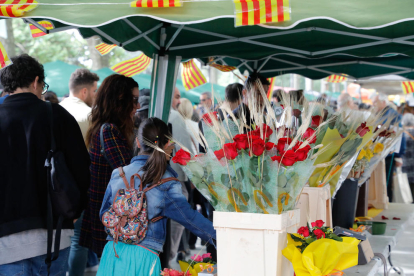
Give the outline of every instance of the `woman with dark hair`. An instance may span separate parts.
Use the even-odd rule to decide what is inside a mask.
[[[99,212],[107,185],[110,179],[112,171],[117,168],[129,164],[132,157],[133,129],[133,116],[139,107],[138,100],[139,96],[138,83],[131,78],[120,75],[111,75],[104,80],[97,92],[96,99],[91,114],[91,122],[86,137],[86,143],[89,150],[91,161],[90,171],[91,173],[91,183],[89,191],[89,202],[84,214],[82,225],[81,235],[79,243],[80,245],[91,249],[100,257],[106,242],[106,234],[99,216]]]
[[[160,275],[161,266],[158,254],[163,250],[163,245],[166,240],[166,231],[167,217],[181,224],[201,238],[213,244],[216,237],[216,233],[211,222],[191,207],[183,193],[181,183],[177,178],[177,174],[167,163],[174,147],[169,141],[170,133],[167,124],[157,118],[149,118],[142,122],[138,131],[137,140],[140,150],[139,155],[131,159],[131,164],[123,168],[124,173],[121,177],[118,171],[114,171],[107,188],[100,212],[101,218],[110,208],[119,189],[125,189],[125,184],[123,178],[129,181],[134,174],[138,173],[140,177],[135,176],[135,189],[139,189],[141,184],[143,189],[152,188],[145,193],[147,204],[148,229],[144,239],[137,245],[124,243],[120,240],[116,243],[108,236],[109,241],[106,245],[102,255],[101,261],[97,275],[102,276],[122,275],[127,276],[151,276]],[[154,145],[158,146],[163,152],[154,149]],[[119,258],[115,256],[114,248]]]

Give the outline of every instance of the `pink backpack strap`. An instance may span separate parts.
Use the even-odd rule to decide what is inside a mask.
[[[123,170],[123,167],[118,167],[119,175],[122,178],[127,189],[130,189],[130,186],[126,178],[125,174]]]

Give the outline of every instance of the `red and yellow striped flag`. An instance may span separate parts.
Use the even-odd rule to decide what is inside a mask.
[[[289,21],[291,19],[290,14],[290,7],[289,0],[233,0],[235,5],[236,22],[235,26],[239,26],[254,25],[266,23],[277,22]]]
[[[221,65],[216,63],[211,63],[210,66],[223,72],[230,72],[236,69],[236,67],[232,66],[225,65]]]
[[[329,76],[326,80],[327,82],[334,83],[340,83],[346,81],[347,79],[346,75],[333,75]]]
[[[0,41],[0,69],[2,69],[12,64],[12,63],[7,54],[4,47]]]
[[[9,17],[19,17],[24,15],[25,13],[30,11],[34,9],[38,6],[36,1],[34,0],[0,0],[0,16]]]
[[[206,79],[199,68],[198,68],[193,59],[183,63],[183,69],[181,73],[183,84],[187,91],[188,90],[192,89],[206,83]]]
[[[414,93],[414,81],[405,81],[403,82],[402,83],[402,87],[404,94],[407,94]]]
[[[30,28],[33,39],[34,38],[46,35],[48,34],[45,33],[34,25],[32,24],[30,24]],[[54,29],[54,26],[52,22],[48,21],[38,21],[40,22],[36,22],[45,28],[45,29],[49,30]]]
[[[117,45],[113,44],[115,45],[110,45],[103,43],[100,44],[94,47],[99,51],[99,52],[102,56],[108,54],[113,48],[117,46]]]
[[[135,58],[125,61],[119,63],[112,67],[110,68],[114,71],[125,76],[130,77],[131,77],[142,72],[149,66],[151,59],[144,54],[142,53],[141,55]]]
[[[273,89],[276,77],[272,77],[274,78],[269,78],[267,79],[270,83],[267,93],[267,98],[268,96],[269,102],[272,98],[273,92]]]
[[[147,8],[155,7],[153,8],[160,7],[181,7],[182,5],[181,1],[179,0],[137,0],[139,1],[135,1],[131,2],[131,7],[149,7]]]

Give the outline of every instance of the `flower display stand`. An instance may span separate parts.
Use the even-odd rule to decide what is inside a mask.
[[[218,276],[228,276],[232,275],[243,276],[293,276],[293,265],[282,255],[282,251],[287,245],[287,237],[286,233],[296,233],[298,229],[300,220],[300,209],[295,210],[288,211],[280,215],[227,212],[214,212],[214,219],[213,224],[217,234],[217,254]]]
[[[332,211],[331,204],[330,185],[325,185],[327,186],[319,188],[317,187],[304,187],[296,208],[300,209],[300,226],[307,226],[307,222],[311,221],[312,222],[318,220],[323,220],[326,226],[332,227]]]
[[[369,181],[368,196],[368,205],[378,209],[388,209],[389,202],[387,192],[387,182],[386,177],[385,160],[381,160],[377,166],[372,172],[371,177]]]

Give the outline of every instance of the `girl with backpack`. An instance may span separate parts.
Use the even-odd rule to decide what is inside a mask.
[[[146,201],[141,196],[141,201],[146,202],[146,210],[142,209],[137,218],[142,222],[141,214],[146,212],[148,221],[148,229],[133,236],[122,235],[122,231],[115,234],[117,230],[108,236],[109,241],[105,246],[97,275],[102,276],[111,275],[140,275],[144,276],[160,275],[161,267],[158,255],[162,250],[166,237],[166,226],[167,218],[174,219],[202,239],[214,244],[216,233],[211,222],[191,207],[182,193],[182,184],[176,179],[177,173],[168,165],[169,155],[173,150],[168,138],[170,135],[167,124],[157,118],[149,118],[142,122],[139,128],[136,142],[141,152],[131,160],[131,164],[120,169],[114,170],[106,191],[100,212],[104,225],[110,225],[112,220],[107,218],[112,214],[118,199],[124,195],[124,191],[117,192],[121,189],[126,189],[127,184],[140,191],[141,184],[145,195]],[[156,145],[165,151],[163,152],[155,149],[150,144]],[[123,207],[121,212],[125,212]],[[107,227],[107,233],[110,228]]]

